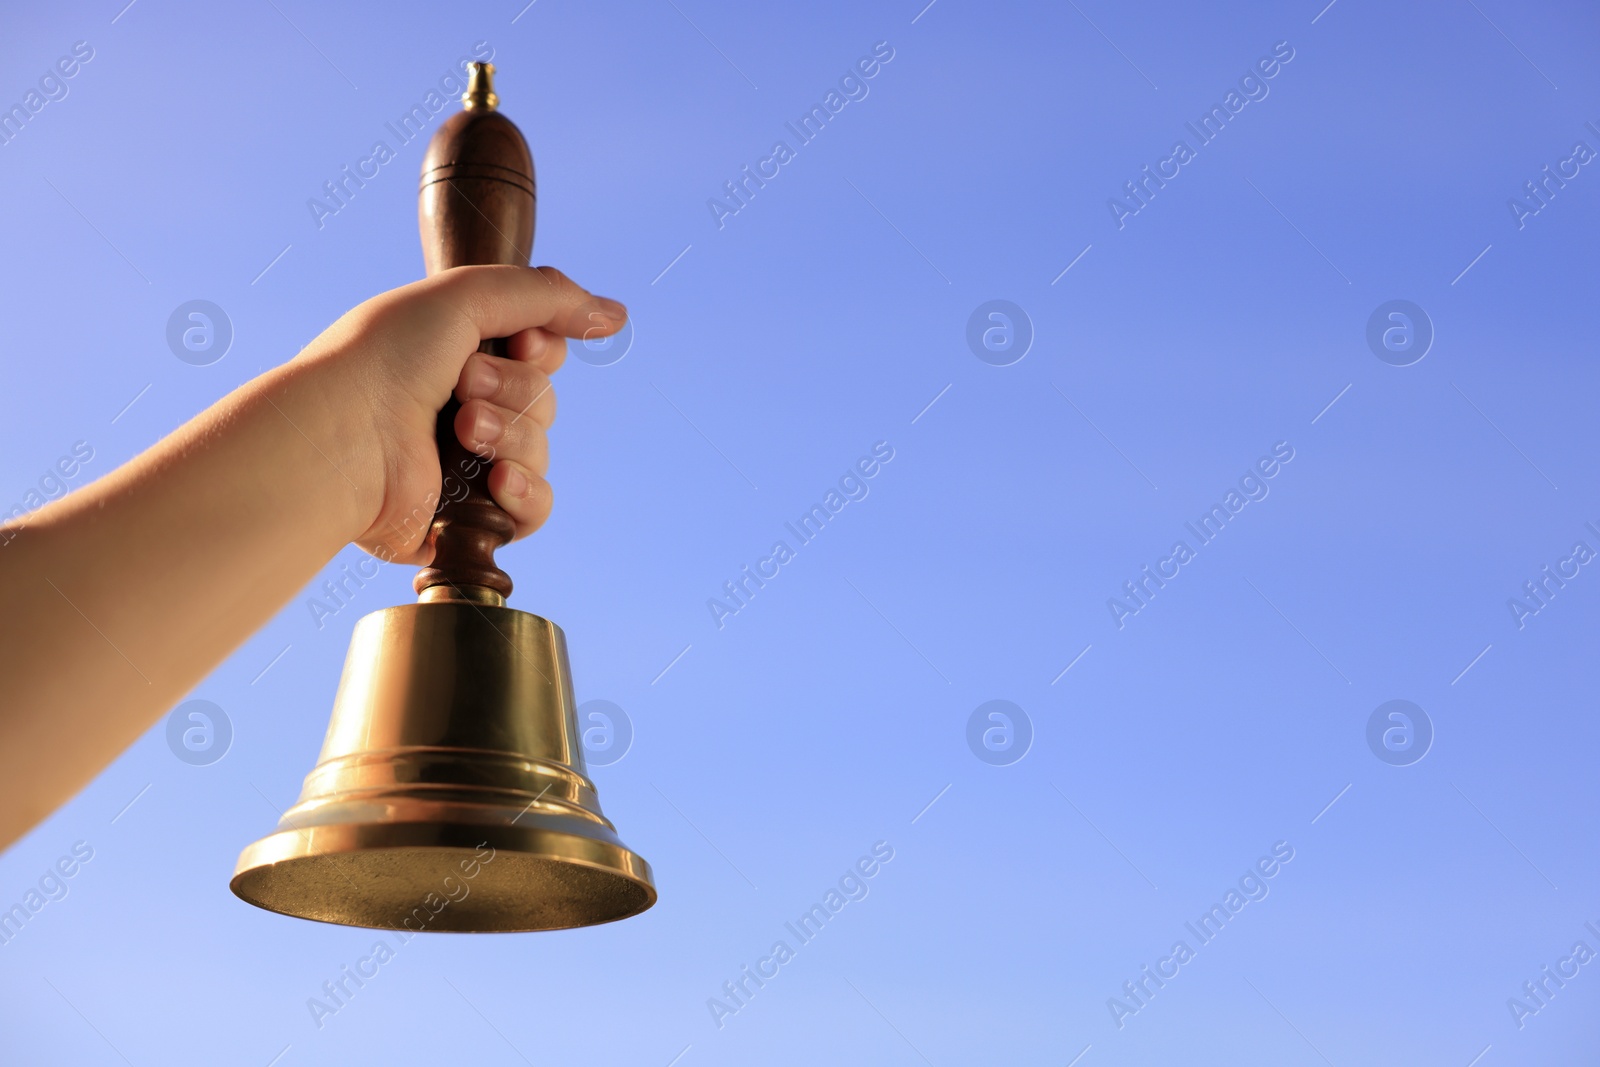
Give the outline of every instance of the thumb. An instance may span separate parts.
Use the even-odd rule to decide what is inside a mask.
[[[533,328],[541,328],[562,336],[585,339],[612,335],[624,325],[628,312],[622,303],[592,294],[553,267],[529,268],[505,265],[459,267],[438,273],[421,284],[428,289],[430,302],[437,301],[448,314],[474,333],[473,349],[485,339],[505,337]]]

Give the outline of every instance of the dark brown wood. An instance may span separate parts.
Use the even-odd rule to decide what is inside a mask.
[[[419,201],[419,225],[428,275],[457,266],[488,264],[529,265],[535,227],[536,189],[533,162],[525,140],[515,125],[499,112],[479,107],[452,115],[434,134],[423,163]],[[418,572],[413,585],[419,594],[431,586],[478,587],[509,596],[512,579],[494,563],[494,551],[513,537],[515,522],[494,502],[486,485],[490,463],[461,446],[453,425],[460,404],[452,397],[439,414],[436,431],[443,477],[442,504],[429,529],[426,542],[435,550],[432,564]],[[504,356],[502,338],[485,340],[479,351]]]

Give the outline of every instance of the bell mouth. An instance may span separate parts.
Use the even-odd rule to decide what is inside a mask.
[[[565,929],[617,921],[649,909],[657,899],[649,864],[622,844],[538,826],[493,826],[476,823],[400,823],[327,825],[279,831],[251,845],[241,856],[229,888],[243,900],[270,911],[320,922],[414,932],[514,932]]]
[[[472,603],[428,602],[381,609],[357,622],[319,761],[275,830],[242,852],[231,883],[232,892],[250,904],[283,914],[342,925],[410,931],[499,932],[565,929],[615,921],[647,910],[657,898],[649,865],[619,839],[585,770],[564,637],[554,623],[526,612]]]

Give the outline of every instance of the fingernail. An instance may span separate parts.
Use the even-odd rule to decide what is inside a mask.
[[[597,310],[601,316],[615,322],[619,322],[625,320],[627,316],[627,311],[625,306],[619,302],[606,297],[596,297]]]
[[[480,445],[490,444],[499,439],[503,431],[503,423],[499,416],[491,410],[486,407],[479,411],[474,422],[473,435],[476,443]]]
[[[466,399],[491,397],[497,393],[501,384],[501,375],[489,360],[473,360],[468,369],[464,389]]]
[[[513,466],[507,466],[507,473],[505,477],[504,488],[505,492],[514,497],[521,498],[527,496],[529,489],[529,483],[527,478],[520,470]]]

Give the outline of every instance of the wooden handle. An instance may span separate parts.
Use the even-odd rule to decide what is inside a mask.
[[[419,199],[419,226],[428,275],[461,265],[502,264],[529,265],[535,225],[536,191],[533,162],[526,142],[514,123],[494,109],[498,103],[491,86],[492,64],[473,63],[463,109],[442,124],[433,136],[423,163]],[[486,484],[491,463],[460,445],[453,425],[460,404],[452,397],[439,414],[436,431],[443,478],[442,503],[425,538],[434,551],[432,564],[418,572],[413,585],[418,593],[439,585],[467,599],[503,602],[513,589],[510,577],[494,563],[494,550],[508,542],[515,532],[515,522],[494,502]],[[485,340],[478,351],[504,356],[504,339]]]

